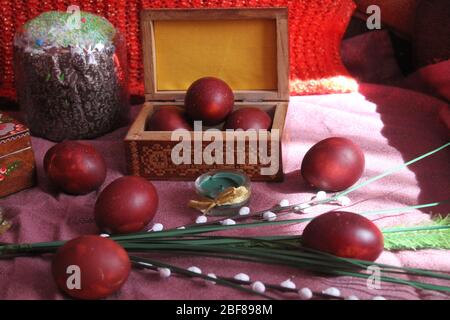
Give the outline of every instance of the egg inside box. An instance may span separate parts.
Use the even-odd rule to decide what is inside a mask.
[[[272,121],[269,131],[273,126],[274,122],[275,113],[277,109],[277,105],[272,103],[267,104],[263,104],[245,103],[244,104],[237,102],[233,107],[233,112],[240,109],[245,108],[256,108],[261,110],[268,114]],[[146,131],[155,131],[150,129],[148,124],[153,114],[161,108],[165,108],[174,106],[181,109],[185,109],[183,103],[172,103],[174,104],[167,105],[153,104],[148,116],[145,128],[146,128]],[[212,128],[220,130],[225,130],[224,126],[227,119],[225,121],[213,126],[207,126],[202,123],[202,129],[207,130]],[[191,123],[191,122],[187,115],[185,117],[187,121]]]
[[[281,153],[281,140],[289,99],[289,73],[287,8],[233,8],[231,9],[168,9],[144,10],[141,15],[146,101],[125,139],[128,169],[129,173],[150,179],[165,180],[194,180],[201,174],[211,170],[222,169],[236,169],[243,170],[251,180],[268,181],[280,181],[283,177]],[[245,107],[254,107],[266,111],[272,119],[272,127],[267,136],[267,153],[272,163],[264,163],[259,156],[256,162],[249,161],[252,154],[258,154],[258,150],[250,149],[250,141],[255,138],[258,146],[262,142],[258,135],[254,138],[246,136],[244,132],[234,132],[231,136],[222,131],[223,152],[227,153],[226,144],[231,140],[246,139],[246,150],[233,151],[233,164],[224,159],[223,163],[194,163],[194,147],[192,151],[190,163],[175,164],[172,160],[172,150],[181,140],[172,140],[172,131],[148,131],[146,125],[152,114],[159,108],[170,106],[184,106],[184,97],[189,86],[196,80],[209,75],[223,80],[232,88],[235,99],[234,110]],[[245,152],[245,163],[238,163],[236,154]],[[202,141],[202,153],[212,141]],[[275,167],[275,170],[263,172],[262,168]],[[222,129],[223,123],[213,127]],[[189,133],[194,139],[194,132]],[[211,127],[202,127],[206,130]]]

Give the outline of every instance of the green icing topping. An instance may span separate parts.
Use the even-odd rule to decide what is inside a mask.
[[[74,46],[85,47],[94,46],[98,44],[107,44],[112,42],[116,32],[114,26],[105,18],[86,12],[81,11],[79,17],[79,23],[77,23],[77,15],[61,11],[48,11],[29,21],[24,25],[22,35],[28,44],[36,48],[43,47],[63,47]]]

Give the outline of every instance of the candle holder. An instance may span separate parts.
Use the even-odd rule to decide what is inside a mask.
[[[201,175],[195,180],[195,187],[197,194],[203,198],[209,199],[214,206],[210,209],[206,210],[204,214],[221,216],[232,215],[236,214],[240,208],[249,202],[251,191],[250,179],[248,177],[243,171],[230,169],[231,170],[214,170]]]

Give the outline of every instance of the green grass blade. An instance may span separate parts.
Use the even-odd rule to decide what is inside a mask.
[[[337,194],[337,195],[332,198],[334,200],[339,197],[344,196],[356,190],[374,182],[387,176],[397,172],[404,168],[438,152],[450,146],[450,142],[447,143],[433,150],[415,158],[400,165],[395,166],[380,174],[365,181]]]
[[[118,241],[125,241],[139,239],[147,239],[169,237],[190,235],[229,230],[247,228],[251,228],[265,226],[270,226],[288,224],[299,223],[307,221],[310,221],[310,219],[297,219],[274,221],[246,223],[225,226],[223,225],[212,225],[206,226],[192,227],[188,229],[172,229],[165,231],[156,232],[140,233],[128,235],[118,236],[112,236],[111,239]]]
[[[359,213],[362,215],[371,215],[382,214],[401,213],[408,212],[413,210],[414,209],[419,209],[438,206],[444,203],[449,202],[449,200],[445,200],[440,202],[435,202],[403,207],[399,208],[387,209],[380,210],[366,211]]]

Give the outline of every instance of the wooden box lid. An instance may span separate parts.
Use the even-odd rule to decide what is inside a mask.
[[[201,77],[214,76],[222,79],[232,87],[236,101],[289,101],[289,56],[288,33],[288,14],[286,8],[251,8],[207,9],[159,9],[143,10],[141,14],[141,24],[143,47],[145,92],[147,101],[182,101],[190,84]]]
[[[0,112],[0,158],[14,152],[22,150],[31,146],[30,135],[29,129],[24,125],[19,122],[7,114]]]

